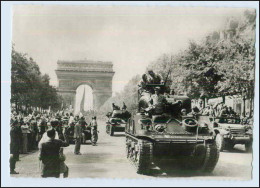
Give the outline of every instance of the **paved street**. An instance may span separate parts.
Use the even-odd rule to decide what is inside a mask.
[[[161,177],[176,178],[184,177],[200,179],[202,175],[196,174],[182,173],[177,170],[168,170],[164,168],[154,167],[152,174],[148,176],[136,174],[135,169],[125,157],[125,139],[124,134],[117,134],[113,137],[111,137],[105,133],[105,126],[104,122],[99,122],[99,135],[98,146],[93,146],[89,143],[81,146],[81,151],[82,155],[73,155],[74,145],[71,145],[63,150],[66,156],[66,163],[70,169],[69,176],[71,178],[91,177],[108,178],[146,178]],[[221,152],[219,161],[215,169],[212,174],[202,177],[210,179],[241,179],[246,180],[251,178],[251,163],[252,155],[244,152],[244,145],[237,145],[232,152]],[[38,151],[27,154],[20,157],[21,161],[17,162],[16,170],[21,174],[18,175],[13,175],[13,177],[40,177],[38,158]]]

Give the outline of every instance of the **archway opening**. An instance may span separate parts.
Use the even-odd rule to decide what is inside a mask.
[[[77,88],[76,93],[75,109],[74,114],[77,115],[81,112],[84,115],[89,112],[93,111],[93,91],[91,87],[87,85],[81,85]]]

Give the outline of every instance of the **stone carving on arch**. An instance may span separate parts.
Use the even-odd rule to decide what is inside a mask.
[[[87,60],[83,60],[79,61],[57,61],[58,67],[55,71],[58,78],[59,85],[58,87],[58,91],[63,97],[66,106],[72,105],[75,110],[75,97],[77,88],[81,85],[87,85],[91,87],[93,91],[93,106],[94,110],[98,110],[100,106],[102,106],[106,100],[112,96],[112,80],[114,75],[113,66],[112,62],[91,61]]]

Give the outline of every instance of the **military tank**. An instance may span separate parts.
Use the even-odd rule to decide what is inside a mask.
[[[107,113],[108,121],[106,123],[106,133],[110,135],[110,136],[114,136],[114,133],[117,132],[125,132],[125,126],[128,120],[131,116],[131,115],[128,111],[124,110],[115,110],[112,112]]]
[[[170,165],[171,164],[177,163],[192,170],[207,173],[209,173],[213,171],[218,161],[219,155],[219,149],[218,151],[214,138],[214,132],[206,126],[197,124],[199,123],[192,117],[181,115],[181,109],[185,108],[188,113],[191,109],[191,101],[187,96],[165,95],[166,102],[162,108],[162,113],[158,114],[152,114],[145,110],[149,105],[147,93],[145,94],[138,94],[139,107],[137,113],[132,115],[132,116],[128,121],[125,128],[126,144],[126,156],[136,168],[136,172],[140,174],[149,174],[152,166],[150,165],[165,162]],[[149,85],[149,87],[163,87],[163,85]]]

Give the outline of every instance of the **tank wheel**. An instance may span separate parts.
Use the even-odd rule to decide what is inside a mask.
[[[112,125],[110,125],[110,129],[109,134],[110,136],[114,136],[114,129]]]
[[[205,158],[206,148],[204,144],[201,144],[196,146],[195,150],[194,150],[191,158],[186,160],[183,160],[184,164],[183,165],[185,169],[198,170],[200,169],[203,164]]]
[[[152,143],[144,141],[139,141],[138,144],[138,148],[137,152],[135,149],[134,161],[135,167],[136,165],[136,170],[138,174],[149,174],[150,170],[152,154]]]
[[[206,150],[205,157],[202,167],[200,171],[202,172],[209,173],[213,171],[218,161],[219,157],[219,150],[216,144],[214,143],[212,144],[206,144]]]
[[[252,152],[252,142],[248,142],[250,143],[246,143],[245,146],[245,151],[248,152]]]
[[[225,149],[228,150],[232,150],[233,149],[235,144],[231,143],[226,143],[225,145]]]
[[[225,142],[223,136],[219,133],[220,134],[217,134],[216,138],[216,142],[217,148],[220,150],[218,151],[223,151],[225,146]]]

